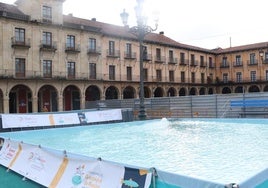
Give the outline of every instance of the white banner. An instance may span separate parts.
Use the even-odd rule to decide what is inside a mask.
[[[18,156],[22,149],[21,145],[17,142],[16,142],[9,140],[4,140],[4,142],[2,138],[1,139],[1,144],[2,146],[0,152],[0,164],[8,168],[11,166],[14,161],[16,157],[17,156]]]
[[[107,121],[111,121],[122,120],[122,114],[121,109],[111,109],[113,110],[97,111],[85,112],[85,115],[87,123],[102,122]]]
[[[58,114],[52,114],[54,115],[50,118],[54,118],[52,119],[54,120],[50,119],[51,126],[52,125],[69,125],[67,124],[73,125],[80,124],[80,121],[77,113],[60,113]]]

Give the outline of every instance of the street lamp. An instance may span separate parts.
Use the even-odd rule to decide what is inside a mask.
[[[147,20],[143,13],[143,6],[144,0],[137,0],[137,5],[135,8],[136,17],[137,21],[137,26],[132,26],[134,27],[129,28],[129,32],[136,36],[139,42],[139,48],[140,54],[139,52],[140,70],[140,97],[139,95],[140,101],[139,114],[138,116],[140,120],[145,120],[146,118],[146,112],[144,102],[144,80],[143,61],[144,53],[143,42],[146,35],[147,34],[157,30],[158,24],[156,19],[155,22],[155,29],[149,26],[148,27],[146,22]],[[128,18],[128,13],[123,10],[123,11],[120,15],[124,26],[127,26]]]

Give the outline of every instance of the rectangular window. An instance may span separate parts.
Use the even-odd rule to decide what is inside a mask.
[[[110,56],[114,56],[115,54],[115,42],[113,41],[109,41],[109,54]]]
[[[130,81],[132,80],[132,67],[127,67],[127,80]]]
[[[149,60],[147,48],[147,46],[143,46],[143,60]]]
[[[191,74],[191,83],[195,83],[195,73],[193,71]]]
[[[21,58],[16,58],[15,61],[15,73],[16,77],[25,77],[25,59]]]
[[[162,81],[162,72],[159,68],[157,71],[156,69],[156,77],[157,81]]]
[[[43,6],[42,10],[43,18],[44,19],[51,20],[52,18],[52,8],[48,6]]]
[[[66,45],[67,49],[75,50],[75,36],[71,35],[67,35],[67,40]]]
[[[126,46],[126,52],[125,57],[130,58],[131,58],[132,51],[132,47],[130,43],[127,43]]]
[[[75,78],[75,62],[68,62],[67,65],[67,70],[68,76],[67,74],[68,78]]]
[[[148,69],[143,69],[144,77],[144,81],[148,81]]]
[[[171,70],[169,72],[169,80],[170,82],[174,82],[175,81],[174,76],[174,72],[175,71]]]
[[[52,61],[50,60],[43,60],[43,77],[47,78],[51,78],[52,76]]]
[[[181,51],[180,56],[180,64],[185,64],[185,53],[182,53]]]
[[[228,67],[229,65],[228,64],[227,57],[223,57],[222,62],[222,67]]]
[[[241,66],[242,64],[241,56],[239,55],[236,56],[235,66]]]
[[[156,48],[156,59],[157,61],[161,61],[161,49],[160,48]]]
[[[250,73],[252,83],[253,82],[257,81],[256,80],[256,71],[251,71]]]
[[[89,79],[96,79],[96,64],[94,63],[89,63]]]
[[[241,72],[237,72],[236,75],[236,81],[237,83],[241,83],[242,81],[242,73]]]
[[[205,82],[205,73],[201,73],[201,83],[204,84]]]
[[[191,58],[190,64],[191,62],[191,65],[195,65],[195,55],[193,54],[192,53],[190,58]]]
[[[89,51],[92,52],[96,52],[96,39],[94,38],[89,38]]]
[[[50,32],[43,32],[42,40],[42,44],[46,46],[50,46],[48,47],[52,46],[52,33]]]
[[[213,65],[212,57],[209,57],[209,67],[211,68],[215,67]]]
[[[181,74],[181,82],[184,83],[185,83],[185,72],[182,71]]]
[[[174,59],[173,51],[171,50],[169,50],[169,61],[170,63],[174,63],[175,62]]]
[[[113,65],[109,65],[109,80],[115,80],[115,66]]]
[[[268,71],[267,69],[265,73],[266,77],[266,81],[268,81]]]
[[[204,60],[204,56],[200,56],[200,66],[203,66],[201,67],[205,66]]]
[[[255,55],[255,53],[251,53],[250,56],[250,60],[249,64],[252,65],[256,64]]]
[[[225,73],[223,75],[223,81],[224,83],[228,83],[228,75],[229,74]]]
[[[15,42],[18,43],[23,43],[24,45],[25,41],[25,29],[19,28],[15,28]]]

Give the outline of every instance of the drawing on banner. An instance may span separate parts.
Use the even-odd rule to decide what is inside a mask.
[[[145,184],[147,184],[147,179],[149,179],[148,183],[149,181],[150,183],[151,176],[151,172],[150,174],[148,170],[137,169],[126,167],[125,168],[124,179],[122,181],[122,188],[129,188],[144,187],[148,187],[150,186]]]
[[[41,157],[38,153],[34,152],[30,152],[29,154],[28,161],[30,163],[30,167],[33,169],[40,171],[43,170],[46,162],[44,158]]]
[[[4,144],[4,139],[0,137],[0,152]]]

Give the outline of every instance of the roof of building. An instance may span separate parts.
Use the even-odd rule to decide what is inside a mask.
[[[13,13],[15,14],[19,14],[26,15],[18,9],[15,5],[7,4],[0,2],[0,11]]]

